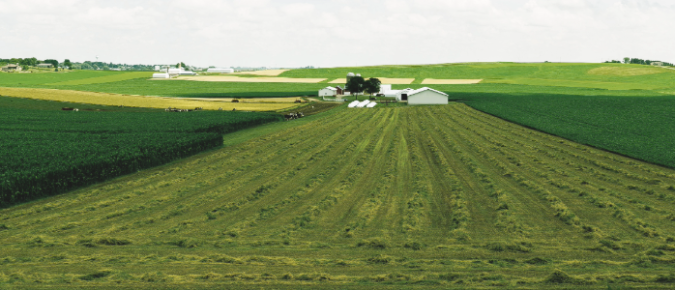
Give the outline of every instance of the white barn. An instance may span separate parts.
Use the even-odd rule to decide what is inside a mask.
[[[408,100],[407,97],[408,96],[410,92],[414,91],[414,90],[410,88],[407,88],[403,90],[400,90],[390,91],[393,92],[393,96],[391,97],[395,97],[397,101],[406,101]]]
[[[333,97],[337,96],[337,92],[338,92],[337,88],[331,87],[327,87],[320,90],[319,91],[319,97]]]
[[[424,87],[417,90],[409,91],[408,90],[407,95],[408,105],[438,105],[442,104],[447,105],[448,103],[448,94],[426,87]]]

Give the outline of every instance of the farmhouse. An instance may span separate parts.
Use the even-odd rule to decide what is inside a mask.
[[[38,64],[37,67],[40,68],[53,68],[53,64],[49,63],[40,63],[42,64]]]
[[[417,90],[408,91],[401,94],[401,100],[406,100],[403,98],[407,98],[408,105],[431,105],[448,104],[448,95],[444,93],[427,87],[424,87]]]
[[[320,90],[319,91],[319,97],[334,97],[337,95],[338,89],[329,86]]]
[[[13,64],[9,64],[9,65],[2,67],[2,71],[5,72],[18,72],[22,70],[22,68],[18,65]]]

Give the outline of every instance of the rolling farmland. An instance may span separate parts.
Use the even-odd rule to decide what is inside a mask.
[[[413,84],[417,84],[426,79],[483,79],[482,83],[493,83],[571,87],[617,90],[645,90],[673,88],[675,80],[675,71],[661,68],[641,65],[577,63],[458,63],[452,64],[418,65],[393,65],[366,67],[352,67],[291,70],[280,74],[281,77],[310,78],[322,77],[327,78],[344,78],[348,72],[360,73],[366,78],[377,76],[392,78],[416,78]]]
[[[671,266],[675,261],[675,209],[675,171],[602,151],[506,122],[458,103],[446,106],[349,110],[342,107],[312,121],[170,164],[32,203],[0,210],[0,239],[1,255],[0,285],[18,287],[40,283],[41,287],[110,287],[163,288],[171,285],[185,288],[244,287],[295,288],[299,287],[380,288],[485,288],[506,286],[528,288],[606,288],[613,285],[670,289],[675,281]]]

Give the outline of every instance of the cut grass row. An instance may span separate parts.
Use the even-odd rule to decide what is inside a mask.
[[[675,181],[675,171],[601,151],[509,123],[457,103],[446,106],[353,110],[342,108],[298,122],[296,126],[273,132],[221,149],[60,196],[0,211],[0,245],[3,249],[2,263],[12,268],[0,276],[0,282],[12,286],[31,286],[37,263],[46,283],[63,286],[62,276],[75,285],[122,285],[153,288],[180,283],[194,287],[253,287],[262,285],[344,287],[411,287],[420,283],[450,288],[510,286],[514,288],[604,287],[610,282],[650,288],[671,288],[670,265],[675,259],[675,239],[671,236]],[[643,228],[654,230],[646,236]]]

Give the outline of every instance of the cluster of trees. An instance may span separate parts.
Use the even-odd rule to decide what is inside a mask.
[[[351,77],[348,81],[346,85],[346,90],[350,92],[350,94],[357,96],[356,99],[358,100],[358,94],[365,92],[371,95],[380,91],[381,80],[375,78],[371,78],[367,80],[360,76],[354,76],[356,77]]]
[[[604,63],[618,63],[631,64],[650,65],[653,63],[660,62],[664,66],[675,66],[671,63],[654,60],[645,60],[637,58],[624,57],[623,62],[618,60],[607,61]]]
[[[61,64],[58,60],[52,59],[39,60],[34,57],[32,58],[22,58],[0,59],[0,66],[5,66],[9,64],[16,64],[22,66],[23,69],[26,70],[32,67],[36,67],[39,64],[43,64],[45,63],[52,64],[54,68],[69,68],[73,64],[67,59]]]

